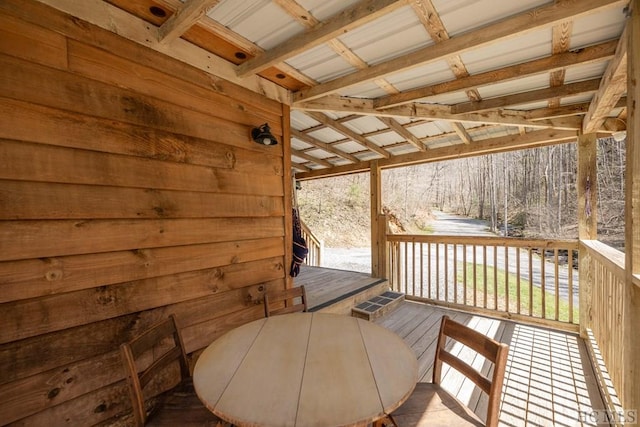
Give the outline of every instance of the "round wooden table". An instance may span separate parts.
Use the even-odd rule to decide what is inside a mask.
[[[196,363],[193,378],[195,389],[201,401],[214,413],[225,420],[240,426],[323,426],[350,426],[365,425],[382,417],[402,404],[413,390],[417,380],[417,361],[413,352],[398,335],[380,326],[362,319],[341,315],[314,313],[297,313],[266,318],[251,322],[227,333],[207,347]]]

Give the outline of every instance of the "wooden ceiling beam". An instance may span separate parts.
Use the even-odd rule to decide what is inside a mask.
[[[304,172],[308,172],[312,171],[312,169],[308,167],[301,164],[295,162],[291,162],[291,166],[295,169],[304,173]]]
[[[490,154],[570,142],[577,140],[577,131],[561,131],[548,129],[522,133],[476,141],[472,144],[459,144],[451,146],[430,149],[424,152],[418,152],[395,156],[388,159],[378,159],[378,165],[382,168],[389,168],[415,164],[419,164],[453,159]],[[344,175],[368,171],[370,165],[370,161],[365,161],[355,164],[335,167],[330,170],[315,170],[295,176],[297,180],[313,179],[330,176]]]
[[[342,11],[330,19],[297,36],[296,36],[266,52],[238,66],[237,71],[238,76],[242,77],[259,72],[275,64],[283,61],[307,50],[336,38],[345,33],[374,20],[407,4],[405,0],[365,0],[357,3],[353,6]]]
[[[175,13],[171,15],[167,21],[158,28],[158,37],[160,42],[167,44],[180,37],[202,17],[206,14],[207,10],[219,2],[219,0],[188,0],[181,5]]]
[[[450,39],[450,37],[437,11],[430,0],[411,0],[410,3],[425,28],[433,40],[437,43]],[[459,79],[469,76],[469,72],[466,68],[460,55],[453,55],[446,60],[453,74]],[[480,101],[481,97],[477,89],[471,87],[464,90],[471,101]]]
[[[613,57],[618,41],[610,41],[571,52],[566,52],[490,71],[429,86],[406,91],[399,94],[378,98],[374,102],[375,108],[385,108],[411,102],[417,99],[483,86],[500,83],[541,73],[550,72],[568,67],[606,60]]]
[[[388,128],[396,133],[401,137],[405,139],[408,143],[412,145],[420,151],[425,151],[426,149],[425,145],[420,141],[421,140],[408,130],[406,129],[398,122],[394,118],[386,117],[378,117],[378,120],[382,121]]]
[[[314,147],[325,151],[333,154],[351,162],[356,163],[360,161],[358,158],[337,148],[334,147],[330,144],[321,141],[307,134],[295,129],[291,129],[291,136],[313,146]]]
[[[312,28],[322,23],[311,13],[294,0],[272,0],[300,24],[308,28]],[[360,69],[366,69],[369,65],[357,55],[339,39],[336,38],[331,40],[327,41],[327,45],[337,54],[354,67]],[[400,93],[393,85],[384,79],[378,79],[374,82],[389,94]],[[312,87],[315,83],[310,85]]]
[[[469,144],[473,142],[473,138],[471,136],[462,125],[461,123],[457,122],[453,122],[449,124],[451,125],[451,126],[455,132],[460,138],[464,144]]]
[[[627,52],[628,36],[627,38],[628,25],[623,32],[618,44],[614,58],[609,63],[601,80],[598,90],[592,99],[589,109],[584,119],[583,130],[585,134],[593,132],[600,128],[608,115],[620,99],[622,94],[626,92],[627,80]]]
[[[302,158],[306,160],[328,168],[330,168],[334,166],[333,164],[323,159],[318,158],[298,150],[296,150],[292,148],[290,153],[294,156]]]
[[[565,52],[569,50],[572,31],[573,29],[573,21],[565,21],[554,26],[552,30],[552,54],[556,55]],[[550,72],[550,87],[556,87],[564,85],[566,70],[563,68]],[[560,106],[560,98],[554,98],[549,100],[548,105],[551,108],[555,108]]]
[[[455,122],[461,121],[512,126],[525,126],[537,128],[551,128],[571,130],[578,130],[581,126],[581,119],[576,117],[564,117],[549,119],[541,119],[531,120],[527,111],[504,110],[486,111],[478,113],[453,114],[451,106],[430,104],[405,104],[381,110],[374,109],[372,100],[335,97],[327,97],[320,99],[299,104],[293,108],[304,111],[328,112],[333,111],[346,112],[354,114],[381,117],[397,117],[418,118],[426,120],[441,120]]]
[[[566,1],[559,3],[542,6],[483,27],[478,30],[468,32],[442,42],[370,67],[307,89],[302,89],[294,94],[294,101],[310,100],[327,95],[348,87],[418,66],[442,60],[454,55],[459,55],[482,46],[538,29],[551,26],[563,21],[614,6],[620,6],[625,4],[626,0],[583,0],[579,1]]]
[[[362,145],[366,148],[377,153],[384,158],[389,158],[391,154],[383,148],[369,141],[363,136],[358,134],[342,124],[341,124],[322,113],[316,112],[306,112],[306,114],[322,124],[342,134],[353,141]]]
[[[583,81],[564,85],[559,87],[553,87],[510,95],[493,98],[477,102],[468,102],[457,104],[452,107],[452,113],[457,114],[467,113],[506,107],[510,106],[535,102],[546,101],[551,98],[579,95],[597,91],[600,84],[600,79],[593,79],[591,80]]]

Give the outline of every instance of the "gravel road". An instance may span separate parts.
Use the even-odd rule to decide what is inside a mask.
[[[488,222],[484,221],[462,217],[441,212],[433,212],[435,219],[429,224],[433,229],[433,235],[494,236],[496,235],[489,230]],[[324,248],[322,266],[332,268],[369,273],[371,269],[371,255],[369,247],[356,247],[352,248]],[[505,268],[504,248],[497,248],[494,258],[493,248],[487,248],[487,265],[493,266],[495,260],[499,268]],[[558,286],[559,294],[566,299],[568,293],[568,268],[561,265],[559,269]],[[533,263],[532,277],[534,285],[541,283],[542,272],[539,261]],[[555,282],[554,271],[550,266],[545,269],[545,282],[549,285],[548,291],[553,292],[553,286]],[[509,254],[509,271],[516,271],[516,258],[515,249],[510,249]],[[526,251],[521,251],[521,265],[527,265]],[[572,270],[574,285],[578,280],[577,271]],[[528,280],[528,272],[523,271],[521,278]],[[468,259],[472,259],[471,247],[467,249]],[[461,248],[458,248],[458,259],[462,259]],[[432,253],[432,262],[436,265],[435,253]],[[449,247],[449,252],[453,252],[453,247]],[[482,262],[481,255],[477,262]],[[577,305],[577,294],[574,301]]]
[[[433,211],[434,219],[429,225],[433,228],[433,235],[453,235],[476,236],[495,236],[495,234],[490,232],[488,223],[485,221],[467,218],[438,211]],[[331,248],[325,247],[322,260],[322,267],[369,273],[371,270],[371,251],[370,247],[337,248]]]

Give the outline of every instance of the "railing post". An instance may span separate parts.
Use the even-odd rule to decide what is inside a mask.
[[[596,162],[597,148],[597,139],[595,133],[578,135],[578,171],[576,184],[578,199],[578,232],[580,240],[597,240],[597,214],[596,210],[597,204],[597,166]],[[587,338],[587,329],[589,325],[591,290],[591,274],[587,252],[579,248],[579,298],[580,334],[582,338]]]
[[[625,409],[638,411],[640,416],[640,334],[638,330],[640,323],[640,287],[636,276],[640,273],[640,197],[640,148],[638,144],[640,140],[640,115],[637,107],[640,102],[640,41],[640,0],[632,0],[629,5],[632,15],[628,23],[627,36],[627,126],[626,154],[625,219],[626,226],[625,245],[626,263],[625,297],[622,322],[624,346],[619,350],[623,352],[623,366],[624,384],[622,396],[622,402]]]
[[[379,241],[378,252],[378,273],[377,277],[387,279],[389,278],[388,269],[388,251],[387,234],[389,230],[388,223],[388,217],[384,214],[379,214],[378,217],[378,229],[379,227],[378,236]]]
[[[380,256],[381,252],[385,249],[382,242],[383,238],[380,232],[381,228],[379,223],[382,212],[381,197],[381,178],[380,169],[376,160],[370,162],[370,207],[371,213],[370,217],[371,221],[371,273],[373,277],[383,277],[382,273],[384,269],[382,265],[384,258]]]

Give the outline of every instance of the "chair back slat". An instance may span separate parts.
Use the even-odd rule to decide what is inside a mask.
[[[139,375],[140,386],[143,388],[155,377],[165,370],[172,364],[178,362],[181,356],[181,349],[178,347],[174,347],[157,359],[142,372]]]
[[[183,342],[176,325],[175,316],[171,315],[165,320],[156,324],[140,335],[121,345],[121,354],[124,364],[133,409],[134,417],[137,426],[142,426],[146,423],[147,417],[145,406],[143,388],[153,379],[171,364],[176,362],[180,364],[181,381],[190,376],[188,364]],[[154,353],[154,361],[139,372],[136,361],[141,356],[157,347],[163,353],[157,357]],[[162,346],[157,345],[162,342]],[[167,340],[170,336],[171,340]]]
[[[265,294],[264,302],[265,316],[268,317],[273,315],[277,315],[298,312],[304,312],[308,311],[306,292],[304,286],[299,286],[282,290],[274,291]]]
[[[508,352],[508,346],[451,319],[447,316],[443,316],[438,338],[433,373],[433,382],[437,384],[441,383],[442,362],[446,363],[470,379],[483,391],[488,395],[486,426],[493,427],[498,425],[499,406]],[[493,363],[493,372],[490,379],[467,363],[446,350],[447,337],[466,346],[485,357],[489,362]]]

